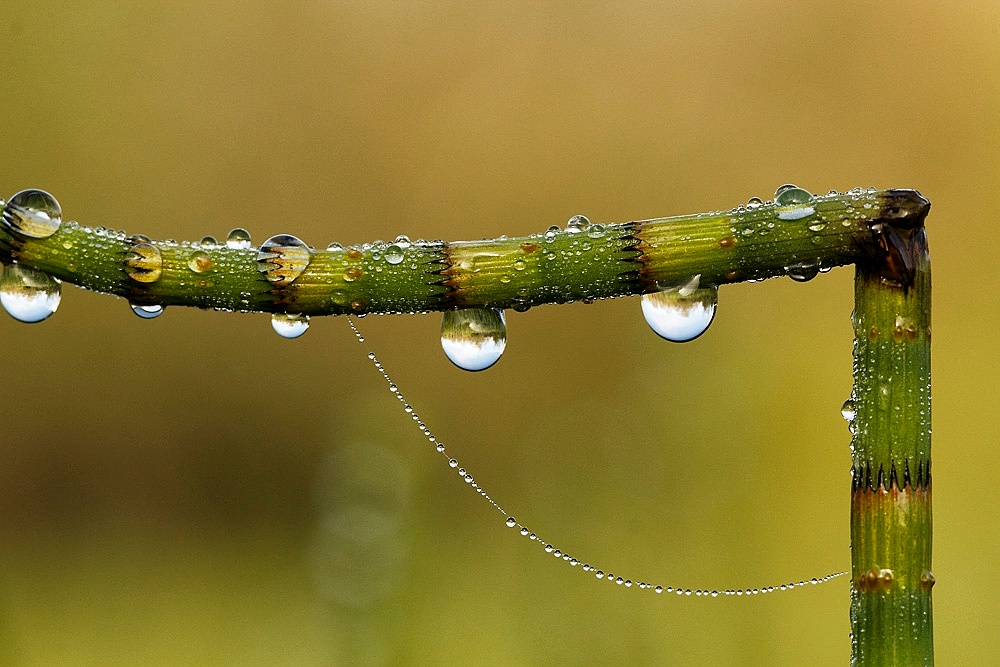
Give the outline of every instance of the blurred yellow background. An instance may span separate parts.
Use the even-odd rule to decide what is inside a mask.
[[[459,239],[534,233],[581,213],[602,223],[732,207],[790,181],[817,192],[861,186],[917,188],[934,202],[928,222],[934,269],[936,647],[940,665],[987,665],[1000,660],[997,501],[997,305],[995,197],[1000,170],[999,4],[974,2],[548,3],[525,2],[77,3],[7,0],[0,15],[0,196],[36,186],[56,195],[67,218],[161,238],[196,239],[245,226],[257,241],[287,231],[318,247],[396,237]],[[264,317],[171,309],[154,322],[135,318],[123,301],[64,286],[60,312],[41,325],[21,325],[0,314],[0,665],[845,665],[849,658],[848,581],[750,599],[679,599],[601,583],[541,553],[464,485],[412,426],[341,319],[317,319],[302,340],[281,340]],[[440,353],[438,316],[368,317],[358,323],[410,402],[487,491],[522,522],[572,555],[638,579],[697,588],[753,587],[818,576],[849,567],[849,436],[838,409],[850,390],[852,271],[846,267],[802,285],[786,279],[723,288],[713,328],[692,344],[670,345],[647,329],[636,298],[508,313],[509,347],[496,367],[478,375],[459,372]]]

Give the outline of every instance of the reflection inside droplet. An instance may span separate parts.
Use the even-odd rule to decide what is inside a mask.
[[[0,276],[0,304],[16,320],[27,323],[35,323],[44,320],[55,312],[61,300],[61,284],[59,280],[41,271],[18,265],[5,265]]]
[[[152,319],[161,315],[164,310],[164,306],[157,304],[147,304],[143,305],[137,304],[130,304],[132,311],[141,318],[146,319]]]
[[[21,191],[12,196],[5,204],[2,219],[12,230],[23,236],[35,238],[46,238],[54,234],[61,224],[61,208],[54,196],[43,190],[30,189]]]
[[[271,322],[273,330],[284,338],[291,339],[297,338],[303,335],[309,327],[309,315],[296,314],[277,313],[272,315]]]
[[[499,309],[482,309],[475,308],[445,312],[442,319],[441,340],[442,347],[447,357],[458,367],[470,371],[480,371],[490,367],[496,363],[504,351],[506,344],[506,329],[504,312]]]
[[[673,342],[686,342],[696,338],[706,331],[713,320],[717,305],[718,288],[713,285],[706,287],[694,287],[690,281],[684,285],[642,295],[641,300],[642,311],[647,323],[657,335]]]
[[[258,269],[263,273],[267,280],[276,285],[283,286],[290,284],[300,276],[308,266],[312,258],[312,252],[306,244],[295,236],[284,234],[279,234],[269,238],[261,246],[257,258]]]
[[[233,249],[248,249],[251,245],[251,237],[249,232],[242,228],[235,228],[227,234],[226,245],[227,247]]]

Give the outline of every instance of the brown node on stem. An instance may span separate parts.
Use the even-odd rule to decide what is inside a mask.
[[[931,203],[916,190],[902,189],[892,189],[884,194],[881,214],[871,224],[877,251],[869,263],[880,278],[907,288],[913,283],[917,264],[927,255],[927,243],[924,225]]]

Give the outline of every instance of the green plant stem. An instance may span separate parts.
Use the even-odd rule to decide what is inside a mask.
[[[913,190],[859,190],[814,197],[807,204],[742,206],[729,211],[606,225],[580,225],[521,238],[450,242],[398,240],[288,254],[210,241],[192,243],[163,242],[65,222],[48,238],[31,238],[0,222],[0,261],[32,268],[85,288],[121,296],[138,305],[181,305],[229,310],[316,315],[410,312],[479,307],[525,310],[535,305],[643,294],[688,283],[697,275],[702,286],[756,280],[784,274],[808,278],[817,270],[856,263],[855,363],[852,508],[851,512],[852,576],[851,608],[853,664],[871,666],[933,664],[931,599],[930,410],[930,273],[923,225],[930,203]]]
[[[66,222],[49,238],[26,238],[0,223],[0,262],[16,262],[88,289],[114,294],[140,305],[180,305],[229,310],[316,315],[413,312],[473,307],[526,309],[540,304],[585,301],[649,292],[687,282],[698,274],[702,285],[758,280],[795,271],[823,269],[858,262],[875,252],[874,226],[912,199],[913,190],[858,190],[815,197],[808,206],[767,204],[721,212],[568,229],[530,236],[477,241],[375,243],[313,251],[306,270],[286,285],[268,281],[266,273],[280,268],[281,258],[262,261],[257,247],[235,248],[222,243],[157,241]],[[138,281],[125,268],[129,261],[135,262],[134,246],[144,243],[154,246],[161,259],[156,280]],[[403,252],[401,261],[389,263],[387,253]]]
[[[856,273],[855,336],[855,384],[851,400],[856,414],[853,423],[853,474],[851,513],[852,571],[851,619],[853,665],[888,666],[933,665],[931,548],[932,544],[930,450],[930,267],[923,225],[887,225],[881,232],[882,255],[873,261],[859,263]]]

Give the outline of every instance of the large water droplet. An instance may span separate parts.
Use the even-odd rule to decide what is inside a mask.
[[[568,220],[566,230],[567,232],[574,233],[585,231],[589,228],[591,223],[587,217],[582,215],[574,215]]]
[[[506,332],[505,317],[502,310],[474,308],[445,312],[442,320],[441,339],[442,348],[450,361],[460,368],[470,371],[481,371],[495,364],[502,354],[506,345]]]
[[[40,322],[54,313],[59,305],[61,297],[61,285],[59,280],[41,271],[18,265],[5,265],[0,276],[0,304],[14,319],[27,323]]]
[[[23,236],[35,238],[47,238],[57,231],[61,223],[61,208],[56,199],[50,194],[42,190],[28,189],[17,193],[5,204],[2,219],[13,231]]]
[[[164,311],[164,306],[157,304],[146,304],[142,305],[138,304],[130,304],[132,311],[141,318],[146,319],[152,319],[160,316]]]
[[[308,315],[300,314],[293,314],[277,313],[272,315],[271,324],[276,333],[285,338],[290,339],[298,338],[304,334],[308,328],[310,319]]]
[[[155,282],[162,274],[162,256],[160,250],[150,243],[143,242],[132,245],[126,253],[124,262],[126,274],[132,279],[138,282],[147,283]]]
[[[718,293],[717,286],[700,287],[700,277],[696,276],[683,285],[648,294],[644,294],[641,298],[642,311],[646,321],[656,334],[665,339],[675,342],[686,342],[696,338],[706,331],[713,320],[717,305]]]
[[[265,276],[267,280],[279,286],[289,285],[300,276],[310,263],[312,256],[312,252],[306,244],[295,236],[284,234],[280,234],[271,237],[262,244],[257,257],[258,268]]]
[[[229,232],[226,241],[226,247],[233,249],[248,249],[251,245],[251,237],[249,232],[242,228],[235,228]]]
[[[776,206],[795,206],[795,208],[779,212],[777,217],[782,220],[798,220],[809,216],[816,212],[812,204],[814,196],[808,191],[791,184],[781,185],[776,191],[774,201]]]
[[[387,246],[384,252],[384,257],[387,263],[394,265],[400,264],[405,258],[404,247],[399,244],[392,244]]]
[[[841,412],[842,416],[846,421],[851,422],[856,418],[857,412],[855,402],[849,397],[842,405]]]
[[[793,184],[785,184],[776,189],[774,197],[774,201],[776,205],[780,206],[809,203],[813,199],[813,195],[808,191]]]

